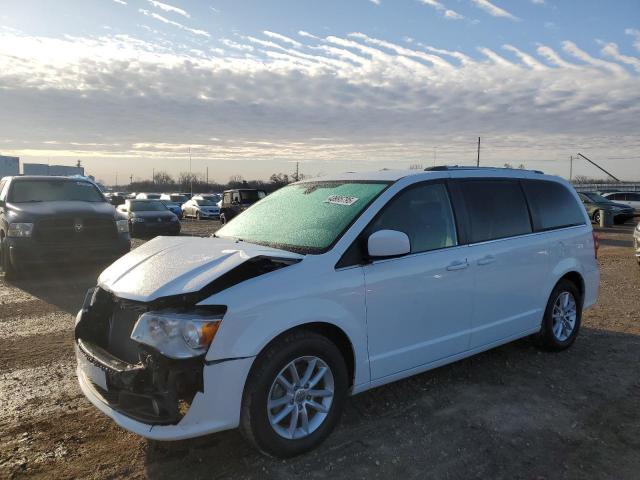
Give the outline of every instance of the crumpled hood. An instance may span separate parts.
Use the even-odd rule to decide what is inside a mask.
[[[161,297],[184,294],[198,291],[217,278],[249,260],[256,257],[273,257],[284,259],[301,260],[303,256],[295,253],[227,239],[188,237],[156,237],[122,257],[102,272],[98,280],[99,286],[122,298],[147,302]]]

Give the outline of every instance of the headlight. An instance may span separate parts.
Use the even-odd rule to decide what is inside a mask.
[[[132,216],[131,221],[137,223],[145,222],[145,219],[141,217],[133,217]]]
[[[158,312],[147,312],[140,316],[131,334],[133,340],[153,347],[166,357],[177,359],[191,358],[203,354],[209,346],[214,338],[222,319],[221,314],[208,316],[192,313]]]
[[[10,223],[8,230],[8,237],[31,237],[33,230],[33,223]]]
[[[129,225],[128,220],[124,219],[125,220],[117,220],[116,223],[118,233],[125,233],[129,232]]]

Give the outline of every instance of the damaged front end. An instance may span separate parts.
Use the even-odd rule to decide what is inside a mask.
[[[154,311],[159,305],[152,303],[135,302],[118,298],[101,288],[97,287],[88,291],[82,310],[78,314],[75,330],[77,358],[80,369],[97,396],[114,410],[143,423],[151,425],[169,425],[178,423],[186,413],[196,393],[203,391],[203,374],[205,350],[192,349],[191,356],[184,358],[171,358],[154,346],[135,341],[131,337],[141,317]],[[201,315],[223,315],[225,307],[209,307]],[[165,308],[173,303],[173,312],[178,315],[185,310],[186,305],[179,306],[179,301],[169,302],[165,300]],[[158,335],[167,333],[158,331]]]

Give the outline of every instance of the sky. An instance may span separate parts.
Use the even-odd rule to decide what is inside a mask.
[[[71,165],[80,159],[88,172],[109,184],[151,178],[152,172],[163,170],[175,176],[189,170],[224,183],[234,174],[249,179],[266,179],[274,172],[293,173],[297,161],[301,172],[310,176],[343,172],[439,164],[475,164],[478,140],[481,136],[481,165],[499,166],[507,163],[568,177],[570,156],[582,153],[622,179],[640,180],[640,0],[304,0],[1,0],[0,23],[0,154],[21,156],[21,161]],[[573,175],[605,176],[582,160],[573,161]]]

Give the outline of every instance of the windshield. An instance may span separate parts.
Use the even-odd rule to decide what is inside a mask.
[[[585,193],[586,196],[590,198],[593,202],[600,203],[609,203],[612,201],[596,193]]]
[[[217,236],[237,238],[249,242],[302,253],[321,253],[327,250],[377,196],[387,187],[388,183],[333,181],[331,182],[312,182],[287,186],[268,196],[235,218],[216,233]]]
[[[160,201],[147,201],[141,200],[143,201],[134,201],[130,203],[130,211],[133,212],[161,211],[166,211],[167,209],[165,205]]]
[[[187,202],[188,200],[189,199],[185,196],[181,195],[170,195],[170,200],[173,202],[182,204]]]
[[[7,200],[11,203],[43,202],[54,201],[75,201],[98,202],[106,202],[106,200],[96,186],[89,182],[83,181],[51,179],[53,180],[18,180],[13,183]]]
[[[166,207],[171,208],[180,208],[180,205],[174,202],[170,201],[162,201],[162,202]]]
[[[267,196],[264,191],[252,190],[241,190],[240,195],[242,203],[253,203]]]
[[[215,206],[217,205],[213,202],[209,200],[197,200],[196,202],[198,206]]]

